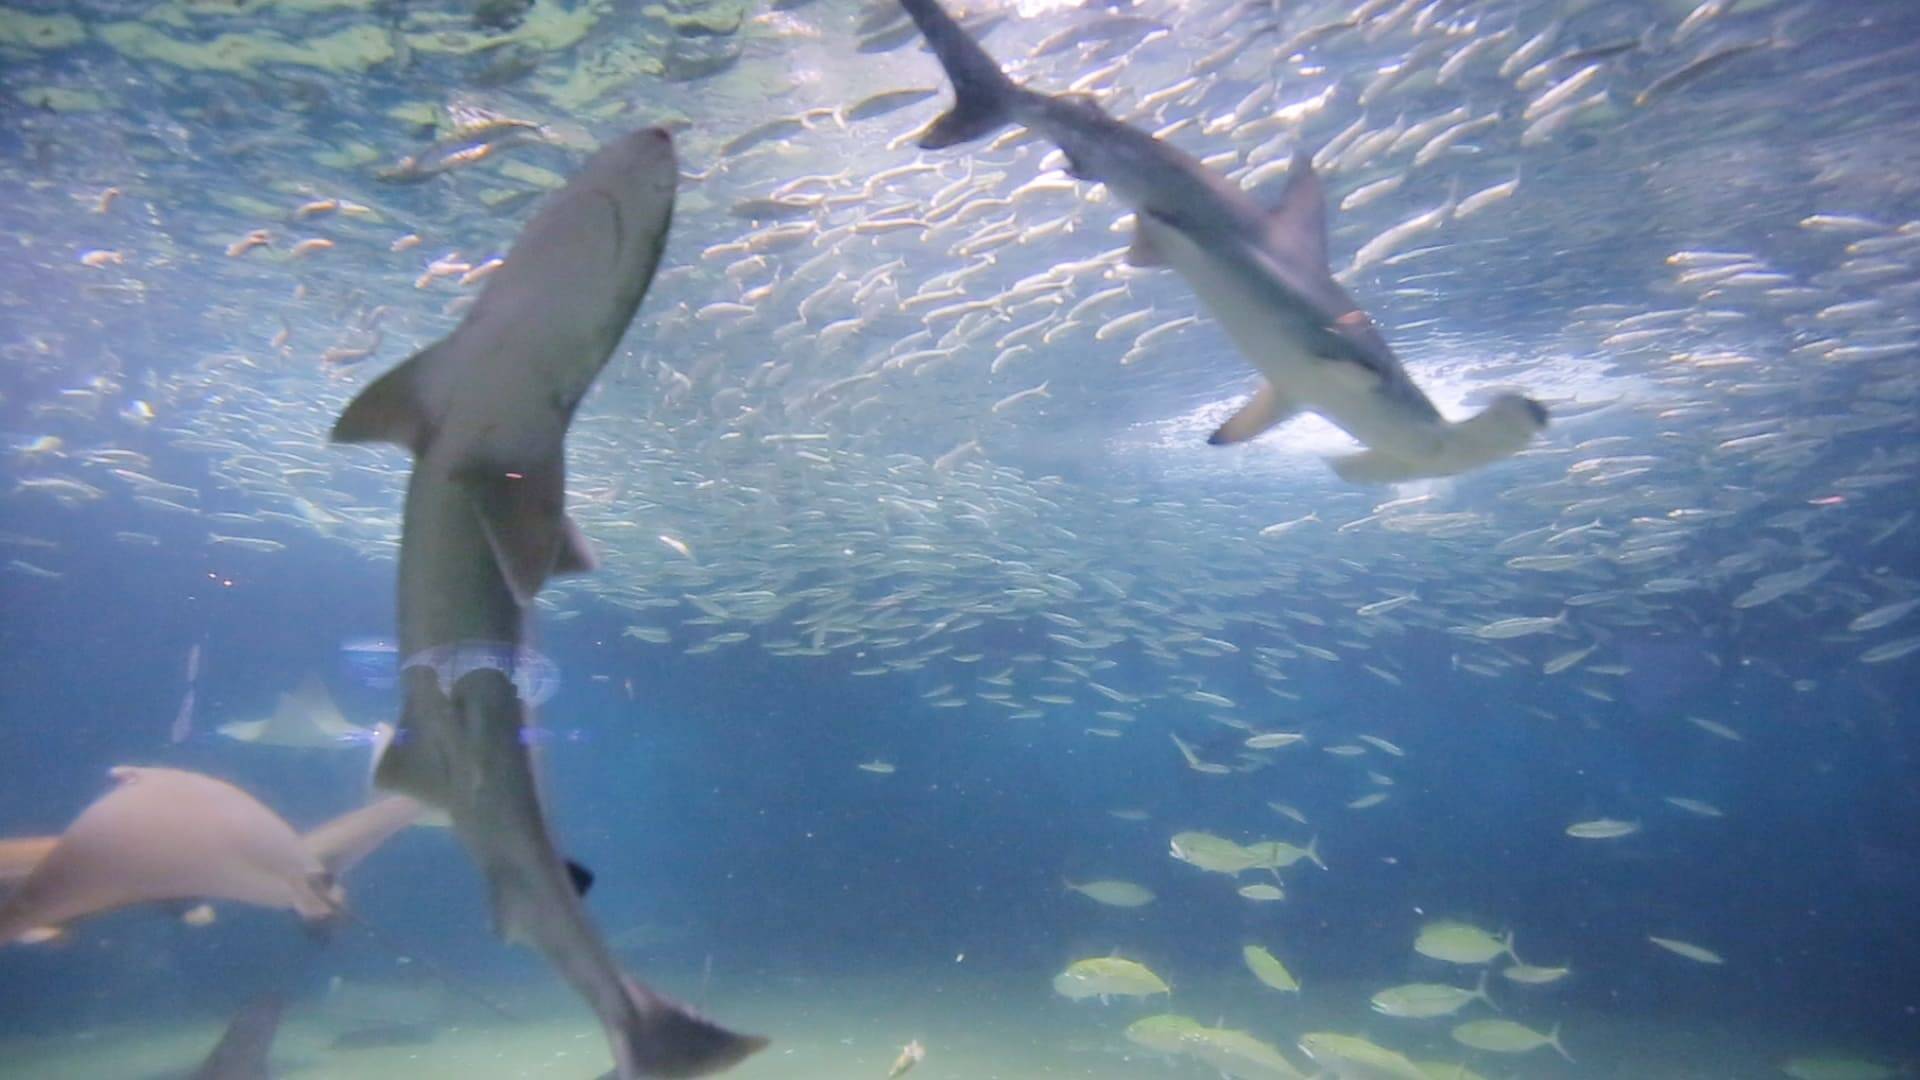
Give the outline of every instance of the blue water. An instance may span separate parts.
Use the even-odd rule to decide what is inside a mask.
[[[1690,5],[1623,3],[1568,13],[1556,51],[1661,32],[1604,64],[1609,97],[1543,145],[1521,140],[1527,92],[1491,69],[1560,5],[1440,2],[1433,29],[1340,34],[1292,59],[1251,52],[1153,119],[1218,118],[1275,78],[1274,109],[1336,84],[1333,103],[1286,129],[1309,152],[1361,119],[1371,131],[1464,107],[1500,121],[1433,169],[1390,160],[1330,173],[1333,196],[1405,169],[1391,199],[1333,215],[1336,270],[1369,238],[1446,199],[1519,176],[1517,194],[1348,282],[1448,416],[1505,387],[1549,397],[1560,417],[1530,453],[1445,483],[1371,492],[1338,484],[1319,461],[1342,437],[1312,419],[1235,449],[1202,444],[1248,388],[1247,367],[1206,318],[1136,364],[1093,326],[1150,307],[1152,326],[1199,310],[1172,273],[1082,272],[1062,306],[1120,282],[1128,295],[998,372],[996,336],[1035,317],[1013,314],[906,373],[881,362],[946,334],[912,290],[969,265],[968,300],[1119,245],[1116,197],[992,204],[1040,173],[1041,143],[922,155],[901,142],[936,106],[842,127],[823,112],[889,88],[945,85],[916,49],[850,64],[854,10],[822,0],[713,37],[742,47],[738,66],[685,82],[642,71],[582,105],[561,92],[565,77],[624,53],[722,47],[622,3],[518,78],[421,48],[407,65],[199,72],[96,36],[56,48],[0,43],[0,217],[12,242],[0,288],[0,565],[0,698],[0,837],[52,836],[105,789],[110,766],[155,763],[230,779],[304,829],[366,801],[370,750],[252,747],[217,734],[317,672],[351,722],[392,721],[393,582],[401,455],[325,446],[325,427],[356,388],[450,328],[463,287],[414,280],[442,254],[478,263],[505,250],[541,183],[485,164],[409,188],[380,184],[370,170],[425,146],[431,128],[392,110],[460,95],[596,139],[676,115],[685,177],[665,269],[572,434],[570,503],[607,565],[549,590],[532,642],[558,673],[535,744],[561,852],[597,874],[587,905],[633,971],[776,1040],[752,1076],[878,1075],[911,1031],[873,1030],[896,1009],[935,1029],[930,1076],[1201,1076],[1128,1044],[1126,1023],[1162,1009],[1245,1029],[1289,1051],[1304,1030],[1336,1029],[1498,1076],[1762,1077],[1794,1054],[1920,1061],[1920,651],[1870,663],[1861,654],[1914,633],[1916,616],[1859,632],[1850,619],[1916,594],[1920,319],[1920,73],[1909,5],[1738,4],[1686,41],[1664,43]],[[223,905],[208,928],[147,907],[77,922],[59,944],[0,948],[0,1075],[109,1074],[47,1053],[122,1046],[156,1073],[191,1061],[139,1042],[211,1027],[266,990],[296,1002],[287,1076],[389,1075],[322,1048],[342,988],[416,973],[571,1024],[577,1076],[604,1067],[592,1022],[535,954],[495,939],[481,881],[448,829],[398,834],[345,881],[355,921],[315,936],[288,913]],[[1377,1017],[1366,995],[1409,980],[1471,984],[1474,974],[1412,953],[1419,925],[1441,917],[1512,933],[1521,958],[1573,970],[1550,988],[1490,980],[1506,1016],[1563,1032],[1577,1063],[1466,1052],[1430,1023]],[[1258,904],[1167,852],[1185,829],[1318,845],[1329,866],[1288,869],[1284,903]],[[1135,45],[1115,82],[1137,99],[1266,17],[1252,8],[1141,4],[1176,32]],[[243,31],[303,40],[350,27],[468,26],[468,10],[211,13],[185,5],[183,40]],[[1066,963],[1119,951],[1173,984],[1172,1001],[1069,1004],[1047,990]],[[729,208],[809,174],[836,196],[798,247],[713,248],[767,233]],[[1512,27],[1460,86],[1420,83],[1363,108],[1355,97],[1385,66],[1433,67],[1461,40]],[[926,208],[971,174],[984,209],[960,233],[856,233],[864,214]],[[1212,777],[1187,768],[1169,732],[1207,761],[1235,763],[1250,729],[1306,734],[1257,770]],[[1097,9],[1014,12],[987,44],[1009,60]],[[963,234],[1003,213],[1025,228],[1069,217],[1076,228],[970,256]],[[1297,1002],[1258,987],[1240,965],[1247,942],[1271,945],[1305,987]],[[1634,95],[1708,49],[1769,40],[1643,107]],[[1110,57],[1096,46],[1026,61],[1019,77],[1056,90]],[[1684,282],[1686,251],[1722,251],[1781,282]],[[1149,908],[1103,909],[1062,885],[1111,876],[1154,889]],[[1759,578],[1831,559],[1828,575],[1765,604],[1738,603]],[[774,115],[809,115],[806,132],[728,156],[724,142]],[[979,693],[1010,666],[1019,693],[1072,696],[1024,718]],[[1488,643],[1473,626],[1566,611],[1550,635]],[[797,656],[823,612],[878,639]],[[1194,153],[1258,146],[1242,122],[1173,136]],[[562,177],[581,160],[573,143],[499,152]],[[1594,557],[1572,573],[1522,573],[1508,558],[1574,550]],[[1608,816],[1641,824],[1620,840],[1573,840],[1567,825]],[[293,210],[325,195],[373,204],[376,219]],[[40,109],[47,86],[100,94],[100,109]],[[146,477],[193,491],[182,510],[138,501]],[[830,291],[900,261],[872,304]],[[1658,951],[1649,934],[1710,946],[1723,966]],[[222,253],[254,226],[276,232],[274,253]],[[865,178],[912,162],[930,166],[874,197]],[[747,590],[790,601],[769,621],[742,616]],[[191,731],[169,738],[198,648]],[[1599,531],[1555,548],[1514,539],[1588,524]],[[1406,753],[1325,754],[1363,733]],[[1382,622],[1355,608],[1412,591],[1418,598]],[[1003,417],[991,404],[1043,383],[1051,394]],[[1624,341],[1635,318],[1659,312],[1659,342]],[[1281,9],[1286,34],[1342,15]],[[98,3],[81,13],[94,28],[140,13]],[[1675,549],[1644,565],[1631,554],[1667,529]],[[369,359],[331,364],[324,349],[373,342]],[[53,498],[46,480],[86,482],[99,497]],[[280,255],[299,236],[335,241],[300,261]],[[209,533],[274,540],[283,550],[237,550]],[[705,654],[686,648],[722,630],[749,637]],[[1543,663],[1592,644],[1591,657],[1556,676]],[[816,344],[835,318],[863,320],[835,346]],[[1704,799],[1724,816],[1691,815],[1663,797]]]

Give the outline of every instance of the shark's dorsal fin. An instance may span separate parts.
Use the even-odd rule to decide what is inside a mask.
[[[1166,259],[1164,254],[1152,239],[1148,227],[1141,225],[1141,220],[1137,219],[1129,248],[1126,254],[1127,265],[1140,268],[1160,267],[1166,265]]]
[[[1270,246],[1320,268],[1327,265],[1327,218],[1323,184],[1311,165],[1311,157],[1303,150],[1296,150],[1289,167],[1285,184],[1275,205],[1269,212],[1266,238]]]

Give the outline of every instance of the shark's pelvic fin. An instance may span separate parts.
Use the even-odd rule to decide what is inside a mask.
[[[1297,414],[1300,410],[1299,405],[1276,390],[1270,382],[1262,386],[1245,405],[1215,431],[1207,441],[1213,445],[1227,445],[1247,441]]]
[[[1268,219],[1268,242],[1277,250],[1287,252],[1304,264],[1319,267],[1327,266],[1327,219],[1323,184],[1311,164],[1311,157],[1303,150],[1297,150],[1290,164],[1285,186]]]
[[[388,442],[408,448],[417,457],[421,455],[432,434],[428,410],[428,396],[424,385],[437,353],[447,344],[444,340],[415,354],[365,387],[349,404],[335,423],[330,436],[331,441],[339,443]]]

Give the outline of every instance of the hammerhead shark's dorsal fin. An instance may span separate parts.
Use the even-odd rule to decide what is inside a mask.
[[[1208,442],[1213,445],[1227,445],[1247,441],[1298,413],[1299,405],[1279,392],[1271,383],[1265,383],[1248,402],[1209,437]]]
[[[1311,158],[1304,150],[1297,150],[1291,162],[1284,187],[1274,208],[1269,212],[1266,238],[1270,246],[1293,255],[1302,262],[1318,267],[1327,266],[1327,229],[1325,197],[1322,182],[1312,167]]]
[[[1166,257],[1152,238],[1149,230],[1136,223],[1129,248],[1126,254],[1127,265],[1140,268],[1152,268],[1166,265]]]
[[[339,443],[388,442],[406,447],[419,457],[431,436],[426,388],[422,385],[438,351],[446,344],[446,339],[422,350],[369,384],[352,400],[336,422],[330,434],[331,441]]]

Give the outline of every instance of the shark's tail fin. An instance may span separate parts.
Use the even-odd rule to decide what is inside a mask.
[[[999,66],[936,0],[900,0],[945,69],[955,93],[955,105],[931,124],[918,142],[923,149],[938,149],[984,137],[1011,121],[1012,106],[1020,91]]]
[[[1525,448],[1529,441],[1548,424],[1549,415],[1545,407],[1532,399],[1516,394],[1502,394],[1475,416],[1447,427],[1432,454],[1420,459],[1400,457],[1377,449],[1330,459],[1329,464],[1342,479],[1352,483],[1379,484],[1456,475],[1512,455]]]
[[[724,1071],[770,1044],[768,1038],[738,1034],[655,992],[628,976],[622,977],[637,1020],[629,1030],[609,1031],[616,1058],[616,1075],[642,1077],[696,1077]]]

